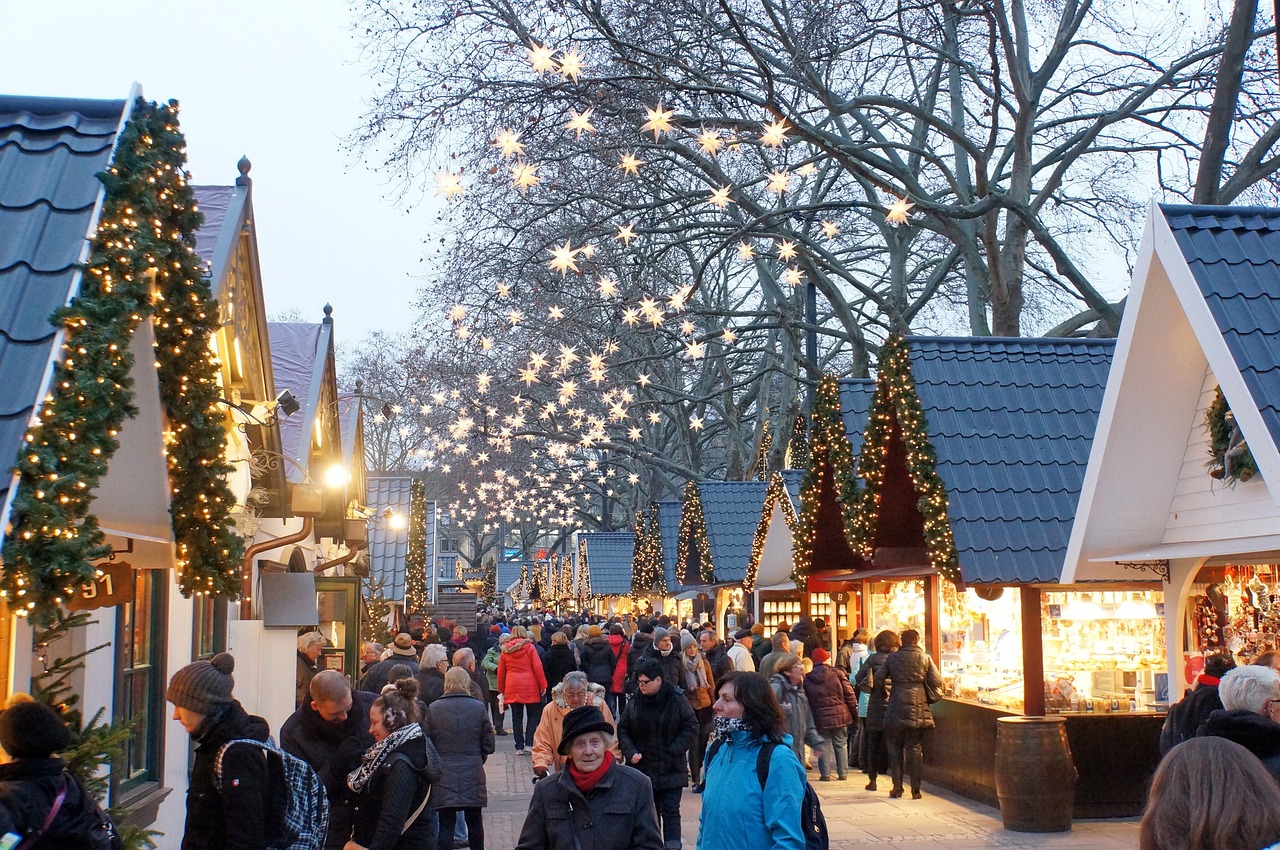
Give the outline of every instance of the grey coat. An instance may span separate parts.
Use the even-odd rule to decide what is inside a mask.
[[[488,755],[495,751],[495,734],[485,705],[469,693],[447,692],[428,707],[429,735],[440,756],[443,768],[443,778],[433,786],[431,805],[434,809],[487,807],[487,792],[484,763]]]
[[[892,686],[884,721],[885,730],[913,728],[933,728],[935,724],[925,693],[924,683],[927,679],[935,688],[942,688],[941,675],[932,660],[919,645],[902,646],[897,652],[888,656],[876,672],[878,678],[889,681]]]
[[[644,774],[627,766],[614,764],[586,797],[578,790],[568,770],[560,771],[540,780],[537,784],[516,846],[517,850],[662,850],[663,840],[659,830],[650,781]]]
[[[770,680],[774,693],[783,709],[787,722],[786,731],[791,737],[791,747],[803,764],[805,760],[804,747],[807,744],[813,746],[821,743],[814,722],[810,706],[803,687],[794,687],[783,673],[775,673]]]

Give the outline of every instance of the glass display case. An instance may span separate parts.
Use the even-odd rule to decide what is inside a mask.
[[[940,667],[944,677],[944,694],[1019,713],[1024,709],[1024,688],[1021,610],[1018,589],[994,588],[968,589],[962,593],[949,583],[943,582],[940,612]]]
[[[848,632],[850,612],[853,604],[848,593],[816,592],[810,591],[809,596],[809,615],[813,618],[823,618],[829,627],[834,627],[838,635],[844,635]],[[843,600],[836,599],[843,596]]]

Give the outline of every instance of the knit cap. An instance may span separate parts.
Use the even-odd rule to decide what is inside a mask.
[[[765,627],[763,623],[755,623],[751,628],[751,632],[754,636],[761,637],[765,634]]]
[[[70,742],[69,730],[53,709],[46,705],[32,700],[28,697],[26,701],[16,702],[0,714],[0,744],[11,757],[19,759],[47,758],[69,746]]]
[[[182,668],[171,678],[165,698],[176,706],[204,715],[209,715],[232,703],[234,657],[227,652],[217,653],[210,661],[197,661]]]
[[[691,646],[695,645],[696,641],[694,637],[686,631],[681,634],[681,651],[687,650]]]
[[[594,637],[601,636],[602,633],[599,625],[590,625],[588,631],[589,637]]]
[[[653,629],[652,635],[654,644],[658,643],[661,640],[668,635],[668,629],[658,626]]]

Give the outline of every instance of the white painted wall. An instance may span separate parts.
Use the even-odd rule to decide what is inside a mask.
[[[163,759],[163,784],[173,790],[161,804],[153,828],[164,833],[163,837],[157,840],[158,850],[176,850],[181,842],[185,818],[190,752],[190,737],[177,720],[172,719],[173,707],[166,702],[164,706]],[[176,672],[192,662],[194,653],[193,640],[194,607],[192,600],[183,597],[178,588],[175,571],[168,570],[168,627],[167,631],[165,687]]]

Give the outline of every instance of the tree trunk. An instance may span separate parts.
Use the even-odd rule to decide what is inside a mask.
[[[1222,167],[1230,139],[1231,126],[1240,92],[1245,59],[1252,40],[1258,4],[1257,0],[1235,0],[1219,66],[1214,96],[1204,137],[1192,202],[1199,204],[1212,204],[1217,202],[1222,179]]]

